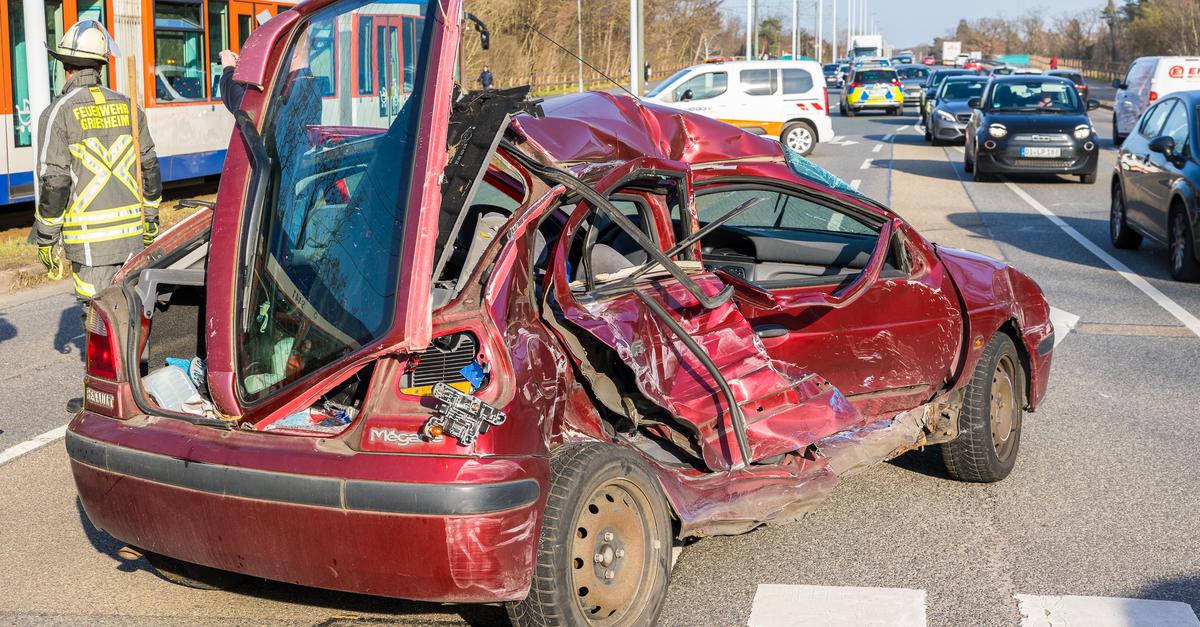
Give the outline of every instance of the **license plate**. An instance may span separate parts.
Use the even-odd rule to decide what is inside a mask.
[[[873,96],[885,96],[887,92],[886,88],[881,86],[877,86],[871,88],[869,92]]]
[[[1021,150],[1021,157],[1042,158],[1056,158],[1061,156],[1061,148],[1041,147],[1023,147]]]

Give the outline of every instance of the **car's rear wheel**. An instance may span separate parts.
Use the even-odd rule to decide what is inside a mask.
[[[1115,185],[1112,194],[1110,209],[1110,239],[1113,246],[1118,249],[1136,249],[1142,243],[1142,235],[1128,227],[1125,201],[1122,189]]]
[[[146,552],[144,556],[163,579],[176,584],[192,588],[204,590],[231,590],[246,582],[250,577],[242,574],[222,570],[187,562],[156,553]]]
[[[655,625],[663,607],[669,579],[672,527],[665,497],[651,469],[634,453],[612,444],[561,445],[552,455],[550,492],[545,510],[533,582],[526,600],[507,603],[509,618],[516,626],[619,625]]]
[[[958,435],[955,440],[941,445],[942,456],[949,474],[957,480],[975,482],[997,482],[1008,476],[1015,464],[1019,447],[1024,407],[1025,374],[1017,350],[1010,337],[1002,332],[997,332],[986,346],[967,386],[958,419]]]
[[[795,122],[785,127],[781,135],[781,139],[783,143],[803,156],[808,156],[813,151],[816,141],[816,135],[812,127],[808,124],[804,122]]]
[[[1196,261],[1194,245],[1187,219],[1186,214],[1182,207],[1176,206],[1171,213],[1169,235],[1169,246],[1171,262],[1171,274],[1174,279],[1179,281],[1192,282],[1200,281],[1200,262]]]
[[[847,106],[845,107],[844,108],[844,112],[843,112],[846,117],[853,117],[855,116],[855,112],[851,107]]]

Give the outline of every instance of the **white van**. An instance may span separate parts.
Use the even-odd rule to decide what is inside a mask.
[[[1133,129],[1143,112],[1156,100],[1170,93],[1200,89],[1200,57],[1143,57],[1135,60],[1130,66],[1124,79],[1115,79],[1112,84],[1117,90],[1113,110],[1113,135],[1115,143],[1120,144]]]
[[[814,61],[755,60],[704,64],[683,69],[658,85],[645,96],[645,100],[676,108],[699,113],[728,123],[756,134],[775,138],[803,155],[811,153],[816,143],[833,140],[834,134],[828,110],[828,95],[821,65]]]

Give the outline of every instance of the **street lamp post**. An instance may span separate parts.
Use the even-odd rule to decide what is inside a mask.
[[[823,8],[824,0],[816,0],[817,10],[817,34],[816,57],[817,62],[821,63],[823,59]]]
[[[578,68],[578,90],[581,94],[584,90],[583,68],[582,31],[582,0],[577,0],[577,46]]]
[[[635,96],[640,97],[642,93],[643,81],[643,61],[644,55],[643,34],[643,0],[630,0],[630,90]]]
[[[746,60],[753,59],[753,24],[754,0],[747,0],[746,24],[745,45],[745,50]]]

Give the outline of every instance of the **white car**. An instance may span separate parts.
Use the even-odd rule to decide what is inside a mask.
[[[1112,84],[1117,90],[1113,110],[1113,141],[1119,145],[1132,130],[1145,110],[1159,98],[1174,92],[1200,89],[1200,57],[1143,57],[1135,60],[1130,66],[1124,79],[1115,79]]]
[[[810,154],[817,143],[833,140],[834,134],[828,110],[828,93],[821,65],[813,61],[774,60],[712,63],[685,68],[661,83],[645,96],[644,100],[705,115],[728,123],[753,133],[773,137],[804,156]]]

